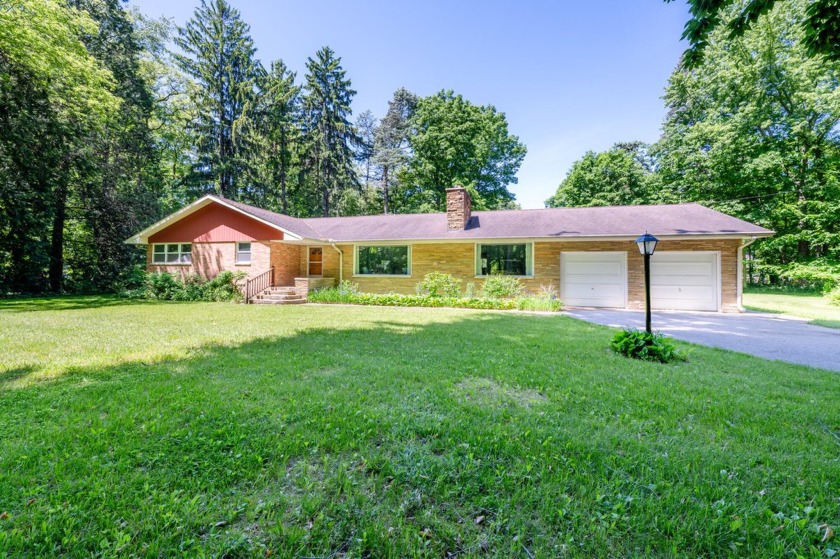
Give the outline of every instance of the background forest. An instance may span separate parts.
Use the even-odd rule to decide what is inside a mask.
[[[247,24],[226,0],[204,0],[182,29],[163,19],[149,19],[116,0],[6,0],[0,8],[0,293],[103,291],[118,285],[144,255],[122,241],[131,234],[207,192],[297,216],[403,213],[443,210],[444,189],[459,183],[470,189],[476,209],[517,208],[510,190],[527,148],[509,131],[505,115],[490,105],[479,106],[448,90],[424,98],[400,88],[379,114],[351,110],[355,92],[338,55],[326,46],[307,59],[305,75],[299,77],[281,60],[260,62]],[[587,153],[572,168],[547,206],[566,206],[696,201],[771,228],[778,236],[750,246],[750,278],[754,281],[828,287],[840,272],[840,100],[837,60],[808,51],[804,21],[808,0],[779,1],[736,38],[724,27],[709,31],[701,61],[675,68],[664,97],[668,110],[661,139],[653,145],[627,141],[604,153]],[[721,17],[737,18],[738,11],[731,5]]]

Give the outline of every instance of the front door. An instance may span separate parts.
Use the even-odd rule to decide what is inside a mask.
[[[308,277],[320,277],[323,273],[323,251],[322,247],[309,247],[308,268]]]

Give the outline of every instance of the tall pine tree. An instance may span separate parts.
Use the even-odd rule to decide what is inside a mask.
[[[290,214],[291,183],[296,182],[295,167],[298,161],[301,141],[301,87],[295,84],[296,73],[290,71],[282,59],[272,63],[270,71],[266,73],[260,81],[260,90],[254,117],[251,121],[254,141],[259,151],[255,168],[261,188],[254,202],[268,208],[278,209],[285,214]]]
[[[408,163],[410,155],[409,144],[409,137],[412,131],[411,118],[416,109],[418,97],[403,87],[394,92],[393,98],[389,103],[388,111],[376,129],[372,160],[378,171],[379,183],[382,191],[383,207],[383,212],[387,214],[391,209],[391,193],[396,185],[400,170]]]
[[[239,12],[224,0],[202,0],[193,17],[180,32],[175,42],[182,51],[176,58],[180,68],[196,82],[190,93],[195,112],[193,131],[198,160],[195,169],[206,185],[214,184],[217,193],[230,198],[238,198],[241,179],[249,162],[249,148],[245,134],[239,134],[238,130],[246,128],[246,107],[252,106],[258,79],[264,70],[255,58],[256,49],[250,36],[250,28],[241,18]]]
[[[356,92],[341,65],[341,59],[327,46],[317,52],[315,58],[307,59],[307,72],[303,102],[307,140],[307,161],[311,168],[313,186],[320,199],[321,213],[325,217],[330,215],[332,198],[340,196],[346,188],[359,188],[353,165],[354,159],[353,146],[359,142],[355,129],[350,120],[352,114],[351,101]]]

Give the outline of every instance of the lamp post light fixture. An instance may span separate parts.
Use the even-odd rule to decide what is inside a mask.
[[[645,234],[639,237],[635,241],[641,253],[644,257],[645,286],[646,300],[646,332],[652,335],[651,322],[651,306],[650,283],[650,259],[655,250],[658,240],[656,237],[646,232]]]

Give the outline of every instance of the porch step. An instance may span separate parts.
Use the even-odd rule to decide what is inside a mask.
[[[307,302],[306,297],[301,297],[295,287],[289,286],[277,286],[270,287],[253,297],[250,302],[254,304],[273,304],[277,305],[288,304],[301,304]]]
[[[306,299],[297,297],[293,298],[277,298],[268,296],[270,297],[258,297],[251,300],[251,304],[263,304],[284,305],[303,304],[307,302]]]

